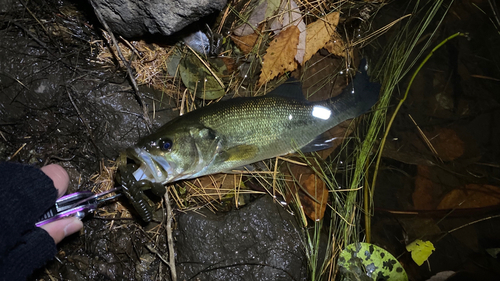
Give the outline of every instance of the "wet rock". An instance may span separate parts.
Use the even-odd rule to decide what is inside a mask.
[[[67,265],[61,268],[61,275],[65,276],[67,279],[68,280],[72,280],[76,281],[85,280],[87,279],[81,272],[77,267],[71,264],[67,264]]]
[[[0,13],[5,13],[13,10],[17,8],[21,8],[22,6],[18,1],[12,0],[0,0]]]
[[[149,253],[144,253],[140,258],[140,262],[136,264],[135,269],[136,270],[135,275],[136,280],[155,280],[154,275],[158,274],[156,269],[158,265],[156,264],[159,262],[157,257],[153,254]]]
[[[302,245],[302,239],[296,223],[296,218],[291,215],[268,196],[264,196],[244,208],[221,215],[217,215],[205,210],[196,213],[192,212],[179,215],[178,220],[178,229],[176,233],[176,250],[177,256],[176,263],[180,280],[306,280],[307,271],[305,254]]]
[[[145,35],[152,35],[159,34],[167,36],[172,34],[180,30],[190,24],[199,20],[204,17],[221,10],[226,4],[227,0],[184,0],[162,1],[119,0],[94,0],[95,6],[98,9],[109,26],[114,32],[128,38],[139,37]]]

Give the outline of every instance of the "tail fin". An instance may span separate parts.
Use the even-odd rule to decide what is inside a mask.
[[[342,116],[339,116],[339,120],[345,120],[357,117],[367,112],[378,100],[381,86],[379,83],[374,82],[370,82],[370,79],[367,73],[367,64],[366,59],[362,59],[357,73],[353,80],[348,84],[341,94],[333,98],[328,101],[334,111],[341,113]]]
[[[356,107],[359,111],[358,115],[365,113],[370,110],[373,105],[378,101],[381,85],[376,82],[370,82],[370,78],[367,72],[368,67],[366,58],[363,58],[360,63],[357,74],[351,82],[343,91],[340,95],[353,95],[356,103]]]

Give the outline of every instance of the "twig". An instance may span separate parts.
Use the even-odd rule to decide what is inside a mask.
[[[136,56],[140,58],[141,56],[142,58],[142,56],[137,49],[138,48],[136,48],[127,40],[121,36],[120,37],[120,38],[130,49]]]
[[[91,3],[95,13],[97,17],[103,26],[110,36],[112,41],[116,48],[119,57],[126,67],[128,76],[131,82],[132,86],[134,90],[134,93],[142,109],[144,121],[145,121],[149,130],[152,124],[150,119],[148,115],[146,104],[143,102],[141,96],[140,98],[138,87],[133,75],[129,62],[125,59],[123,55],[116,39],[114,35],[104,19],[103,18],[100,12],[97,8],[96,2],[92,0]]]
[[[412,14],[407,14],[407,15],[400,17],[402,18],[397,19],[392,22],[373,32],[365,37],[362,38],[353,42],[351,47],[358,46],[356,45],[362,44],[362,46],[366,46],[363,43],[370,40],[374,40],[383,34],[388,30],[394,26],[396,24],[402,20],[408,17],[412,16]]]
[[[45,43],[44,43],[39,39],[31,32],[26,28],[19,24],[15,22],[13,22],[14,25],[21,29],[30,37],[34,40],[42,47],[51,55],[58,57],[58,56],[51,51],[47,46]]]
[[[184,114],[184,110],[185,104],[184,106],[186,99],[186,94],[188,90],[188,88],[186,88],[182,96],[181,104],[180,109],[179,116],[181,116]]]
[[[10,143],[6,138],[2,132],[3,131],[0,131],[0,135],[4,141],[8,143],[9,145]]]
[[[275,163],[272,178],[273,179],[272,186],[272,194],[273,198],[276,198],[275,192],[276,190],[276,182],[278,171],[278,162],[280,157],[278,156],[277,158],[276,156]]]
[[[49,37],[50,37],[50,34],[43,24],[40,21],[27,6],[24,2],[25,1],[19,1],[22,5],[29,13],[37,22]],[[14,23],[14,24],[19,27],[16,23]]]
[[[449,234],[456,231],[468,226],[484,221],[492,219],[499,218],[500,216],[500,215],[495,215],[488,217],[479,219],[468,223],[455,228],[446,232],[443,236],[438,239],[438,241],[448,234]]]
[[[442,163],[443,163],[443,161],[440,157],[438,153],[430,141],[410,114],[408,114],[409,117],[416,127],[420,135],[425,143],[431,151],[436,158]]]
[[[55,281],[57,280],[55,279],[47,268],[45,268],[45,272],[48,276],[50,279],[50,280]]]
[[[148,244],[145,245],[147,249],[158,256],[165,264],[169,265],[169,263],[156,249],[152,246]]]
[[[177,281],[177,277],[175,263],[174,249],[172,231],[172,224],[173,214],[169,198],[169,193],[168,188],[164,196],[167,212],[167,221],[166,226],[167,238],[169,253],[169,261],[167,264],[170,268],[171,276],[171,280],[173,281]]]
[[[0,70],[0,74],[4,75],[14,80],[19,84],[25,89],[35,94],[36,97],[37,95],[34,91],[29,88],[22,82],[18,79],[9,73],[4,71]],[[12,99],[9,104],[12,104],[17,98],[17,97],[20,93],[19,91]]]
[[[17,150],[16,151],[12,156],[8,157],[7,158],[6,160],[8,161],[15,157],[27,144],[28,143],[23,143],[23,145]]]
[[[469,75],[472,77],[477,78],[490,80],[500,82],[500,79],[492,77],[485,76],[481,75]]]

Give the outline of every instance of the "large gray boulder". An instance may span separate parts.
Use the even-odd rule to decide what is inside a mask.
[[[194,212],[180,213],[177,219],[177,228],[175,233],[176,261],[177,272],[180,280],[233,280],[256,281],[283,281],[293,280],[298,281],[307,280],[307,260],[300,228],[296,223],[297,219],[280,206],[269,196],[264,196],[242,208],[222,215],[213,213],[205,209]]]
[[[199,20],[204,17],[220,11],[226,4],[228,0],[152,0],[148,1],[138,0],[91,0],[94,4],[95,9],[98,9],[102,16],[113,32],[127,38],[139,37],[145,35],[154,35],[158,34],[168,36],[180,30],[190,24]]]

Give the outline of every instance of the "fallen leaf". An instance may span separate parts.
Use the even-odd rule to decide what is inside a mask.
[[[268,2],[266,11],[265,12],[265,17],[266,19],[272,17],[278,9],[280,5],[281,1],[282,0],[263,0]]]
[[[460,138],[454,130],[446,128],[440,128],[430,134],[425,133],[428,136],[434,136],[431,141],[439,157],[444,161],[451,161],[463,155],[465,148],[465,144]]]
[[[484,184],[485,185],[477,184],[467,184],[464,188],[460,189],[455,189],[448,193],[444,197],[438,205],[437,209],[452,209],[457,208],[461,209],[472,208],[480,208],[494,206],[500,204],[500,188],[495,186]]]
[[[398,138],[388,139],[384,148],[383,153],[383,157],[389,158],[404,163],[412,165],[420,165],[427,166],[432,165],[436,162],[436,158],[432,155],[428,149],[422,141],[420,136],[415,132],[406,131],[398,134]]]
[[[277,14],[272,21],[270,26],[274,33],[277,34],[291,25],[297,25],[302,19],[302,14],[296,3],[292,0],[288,1],[289,0],[284,0],[279,7],[278,13]]]
[[[299,37],[299,41],[297,47],[297,52],[295,56],[296,61],[300,64],[303,64],[305,55],[306,41],[307,38],[306,33],[307,35],[306,26],[302,19],[297,26],[300,32]]]
[[[298,165],[291,165],[289,170],[282,171],[286,174],[291,173],[300,182],[287,183],[291,193],[297,193],[300,201],[300,203],[306,216],[315,221],[322,219],[326,209],[329,192],[326,185],[314,172],[310,167]],[[286,194],[287,202],[290,202],[293,196]]]
[[[305,54],[303,62],[307,61],[319,50],[324,47],[326,43],[332,39],[332,37],[336,32],[336,28],[338,24],[341,13],[335,12],[329,14],[322,18],[308,25],[307,26],[306,45]]]
[[[224,77],[224,73],[227,73],[227,69],[225,63],[221,60],[210,58],[207,59],[207,63],[211,66],[212,73],[194,54],[190,53],[179,62],[179,73],[183,83],[190,91],[195,93],[198,98],[209,100],[217,99],[225,94],[224,88],[220,85],[218,80],[214,77],[213,72],[218,77]]]
[[[296,53],[300,30],[295,26],[290,26],[284,30],[272,40],[263,58],[263,64],[261,73],[258,84],[261,85],[271,80],[279,74],[283,74],[287,71],[292,71],[297,68],[297,64],[294,59]]]
[[[330,53],[336,56],[341,57],[345,57],[347,56],[346,49],[347,49],[343,39],[337,31],[335,31],[333,35],[333,38],[325,44],[324,48]],[[350,49],[349,52],[349,57],[353,57],[352,49]]]
[[[407,251],[412,253],[411,254],[412,258],[418,266],[421,266],[429,257],[435,249],[433,245],[430,241],[423,241],[419,239],[417,239],[411,243],[406,246]]]
[[[496,259],[500,253],[500,248],[489,248],[485,250],[490,256]]]
[[[295,56],[296,61],[302,64],[304,59],[306,43],[306,26],[303,20],[303,16],[295,1],[291,0],[289,1],[282,1],[281,5],[280,5],[278,14],[271,23],[271,28],[275,34],[279,34],[283,29],[291,25],[296,25],[300,32],[299,41],[297,47],[297,52]]]
[[[226,67],[226,72],[223,74],[232,73],[235,71],[235,65],[236,63],[235,58],[226,56],[224,57],[220,57],[224,63]]]
[[[251,52],[258,38],[258,34],[254,32],[250,34],[245,36],[231,36],[231,37],[233,41],[241,51],[245,54],[247,54]]]
[[[268,18],[274,15],[278,8],[280,4],[280,0],[260,0],[252,11],[246,23],[245,23],[233,30],[233,34],[240,36],[246,36],[252,34],[259,24]]]
[[[340,252],[338,259],[339,271],[349,273],[345,275],[350,277],[344,279],[351,280],[389,280],[408,281],[408,276],[403,267],[391,253],[384,249],[376,245],[362,242],[361,243],[357,242],[346,246],[345,249]]]
[[[324,215],[326,209],[328,197],[329,193],[325,183],[319,177],[314,174],[303,174],[300,181],[301,185],[305,190],[299,193],[300,199],[305,213],[308,217],[314,221],[318,221],[322,219]]]
[[[433,210],[436,205],[435,198],[437,197],[435,193],[441,189],[430,179],[430,169],[428,166],[420,165],[419,164],[418,168],[417,176],[415,180],[415,189],[412,195],[413,203],[414,208],[418,210]]]

